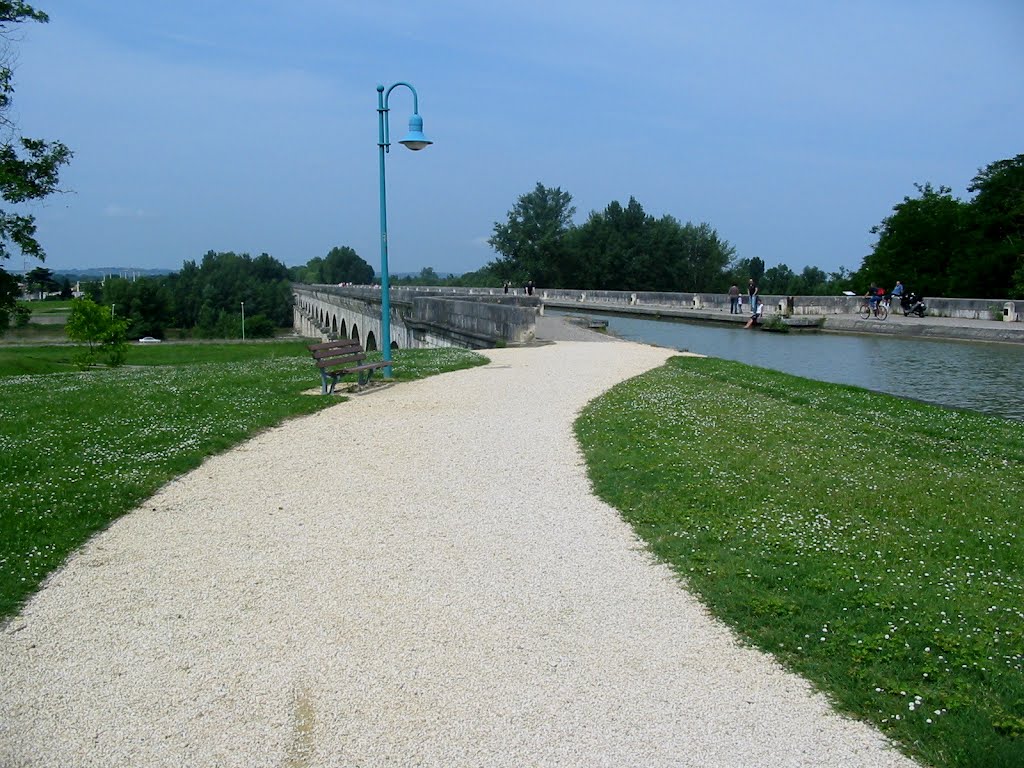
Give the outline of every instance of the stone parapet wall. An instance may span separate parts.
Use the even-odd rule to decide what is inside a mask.
[[[546,289],[538,291],[541,301],[563,305],[572,304],[607,304],[619,307],[664,307],[668,308],[729,311],[729,298],[727,294],[569,290],[565,289]],[[966,319],[1005,320],[1024,320],[1024,301],[1010,301],[1006,299],[926,298],[929,316]],[[823,316],[856,313],[862,300],[861,296],[793,296],[792,314]],[[769,295],[761,296],[767,314],[784,313],[789,296]],[[742,299],[747,312],[747,297],[744,293]]]

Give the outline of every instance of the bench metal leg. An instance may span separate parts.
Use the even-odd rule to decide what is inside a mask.
[[[322,387],[321,394],[326,395],[333,394],[334,389],[338,379],[338,377],[327,373],[321,369]],[[328,380],[330,380],[330,385],[328,385]]]

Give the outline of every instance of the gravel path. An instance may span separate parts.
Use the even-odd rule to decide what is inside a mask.
[[[869,728],[834,715],[823,698],[761,653],[739,647],[662,566],[655,565],[618,515],[591,495],[570,425],[581,405],[615,383],[662,363],[671,351],[628,343],[564,342],[540,347],[489,351],[490,366],[376,390],[267,432],[181,478],[84,547],[0,635],[0,766],[220,766],[298,768],[306,766],[912,766]]]

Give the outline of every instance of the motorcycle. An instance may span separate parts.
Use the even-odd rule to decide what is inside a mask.
[[[915,315],[919,317],[924,317],[927,307],[924,302],[923,298],[912,292],[901,296],[901,306],[904,316],[908,316]]]

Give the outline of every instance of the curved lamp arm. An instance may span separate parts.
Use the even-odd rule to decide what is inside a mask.
[[[409,132],[400,142],[411,150],[418,151],[433,143],[424,136],[422,129],[423,125],[422,119],[418,112],[418,95],[414,87],[408,83],[401,81],[393,84],[385,90],[385,86],[379,84],[377,88],[379,97],[380,128],[379,145],[388,153],[390,148],[389,123],[388,117],[390,96],[395,87],[404,86],[411,91],[413,98],[413,113],[409,121]]]

